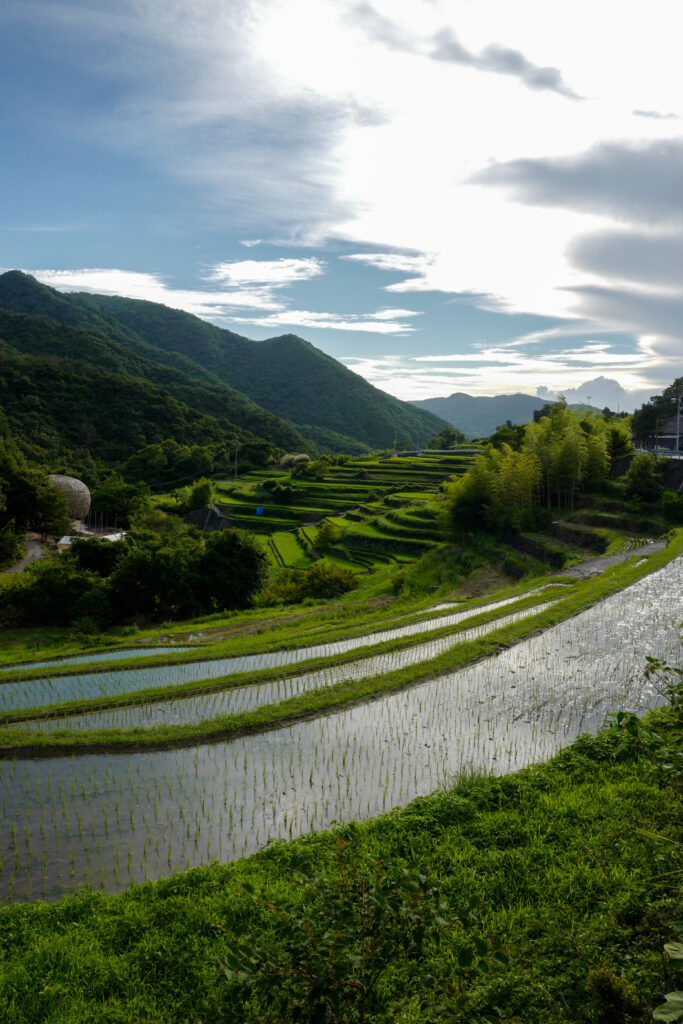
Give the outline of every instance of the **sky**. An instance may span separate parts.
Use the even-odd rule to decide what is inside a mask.
[[[652,0],[646,5],[603,0],[235,0],[5,0],[0,10],[2,118],[0,269],[23,269],[56,288],[116,294],[166,303],[256,340],[295,332],[397,398],[420,399],[462,391],[478,396],[519,392],[633,408],[683,374],[683,6],[679,0]]]

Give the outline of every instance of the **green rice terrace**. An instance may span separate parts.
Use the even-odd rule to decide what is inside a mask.
[[[414,559],[442,540],[435,521],[436,509],[435,494],[443,480],[467,469],[477,448],[453,454],[440,453],[354,460],[342,465],[326,465],[323,479],[292,477],[288,471],[259,471],[240,476],[237,481],[217,481],[215,487],[216,506],[231,525],[256,532],[261,536],[272,563],[282,567],[305,568],[315,557],[320,528],[327,523],[334,528],[331,535],[335,543],[326,544],[326,557],[359,570]]]
[[[303,471],[260,471],[214,482],[213,506],[228,523],[254,532],[277,570],[304,575],[323,563],[354,570],[356,587],[342,596],[290,605],[264,600],[251,609],[147,628],[119,627],[91,639],[60,629],[6,629],[0,654],[0,964],[0,1003],[7,1021],[404,1021],[645,1021],[669,987],[660,952],[683,913],[680,895],[680,793],[667,784],[654,752],[664,740],[652,725],[649,758],[615,759],[626,734],[609,716],[625,711],[632,738],[643,714],[667,724],[667,674],[680,664],[680,625],[683,618],[683,532],[609,502],[566,511],[545,530],[466,548],[443,542],[441,483],[471,465],[471,452],[342,461]],[[353,894],[367,883],[372,905],[404,935],[359,1006],[356,960],[345,982],[329,980],[332,952],[313,968],[308,959],[329,940],[314,920],[340,909],[339,936],[353,916],[352,948],[365,919]],[[308,969],[349,996],[335,1011],[305,1013],[297,986]],[[298,1015],[289,1017],[274,992],[286,977]],[[54,978],[54,999],[32,989],[31,977]],[[431,919],[432,875],[446,878]],[[633,971],[625,978],[621,950],[635,946]],[[309,964],[293,982],[285,964]],[[294,950],[297,934],[307,936],[307,953]],[[264,936],[288,956],[265,952]],[[334,885],[348,895],[345,918]],[[170,508],[175,497],[164,493],[154,502]],[[621,851],[618,864],[605,854],[616,843]],[[69,980],[72,947],[79,965]]]

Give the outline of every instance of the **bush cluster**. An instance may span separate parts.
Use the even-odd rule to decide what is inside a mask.
[[[305,571],[286,569],[270,585],[261,595],[260,604],[267,605],[298,603],[307,599],[327,599],[339,596],[354,588],[357,581],[356,574],[351,570],[322,560],[315,563]]]
[[[194,616],[221,610],[247,607],[267,577],[267,556],[253,539],[241,531],[221,531],[207,536],[158,511],[141,514],[123,542],[83,540],[74,543],[71,551],[52,561],[37,564],[4,586],[0,592],[0,618],[6,622],[23,625],[58,625],[92,629],[128,621],[156,621]]]

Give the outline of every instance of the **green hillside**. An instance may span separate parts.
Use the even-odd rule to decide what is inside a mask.
[[[192,359],[214,377],[230,385],[276,415],[290,420],[300,426],[309,425],[350,437],[371,447],[390,447],[396,439],[412,446],[424,445],[447,424],[430,413],[387,395],[309,343],[293,334],[256,342],[215,326],[189,314],[154,303],[117,297],[78,293],[68,297],[71,302],[81,304],[85,310],[115,321],[159,350]]]
[[[120,376],[151,384],[197,412],[225,421],[224,430],[232,434],[245,431],[265,439],[275,446],[291,449],[309,448],[310,444],[295,427],[259,407],[226,385],[219,383],[203,383],[183,372],[149,359],[98,331],[68,327],[44,316],[29,316],[0,310],[0,339],[18,353],[47,359],[74,360]],[[83,365],[79,375],[88,374]]]
[[[73,460],[88,455],[109,463],[124,460],[140,448],[170,438],[183,445],[225,444],[235,436],[235,429],[228,421],[202,414],[150,383],[132,379],[74,360],[21,355],[0,342],[0,434],[11,434],[20,440],[25,451],[42,462],[46,457]],[[254,437],[242,429],[239,433],[242,440]]]
[[[17,271],[10,271],[0,276],[0,308],[7,311],[45,317],[64,325],[100,334],[119,343],[127,349],[143,357],[183,371],[196,379],[216,384],[219,380],[200,365],[176,352],[157,349],[117,320],[107,316],[82,300],[90,297],[86,295],[74,296],[68,293],[63,293],[42,284],[30,275]]]
[[[310,344],[292,334],[258,343],[186,313],[151,302],[85,293],[62,294],[15,270],[0,276],[0,309],[17,314],[45,317],[66,327],[98,335],[99,343],[78,346],[75,352],[71,342],[52,353],[46,343],[40,350],[46,354],[65,354],[149,381],[172,392],[179,399],[200,410],[227,417],[284,448],[295,449],[310,447],[305,438],[323,448],[360,454],[370,448],[392,446],[395,440],[414,446],[424,445],[445,426],[445,421],[383,393]],[[204,388],[222,388],[230,397],[230,409],[220,402],[218,393],[190,392],[199,384]],[[254,411],[254,403],[270,413],[270,421],[260,421]],[[16,344],[21,351],[35,352],[35,348]],[[287,429],[281,420],[291,421]]]

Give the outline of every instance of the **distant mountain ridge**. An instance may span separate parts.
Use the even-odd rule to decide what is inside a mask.
[[[222,415],[228,415],[227,403],[231,404],[230,419],[241,416],[245,429],[273,441],[280,428],[282,447],[305,447],[307,437],[320,446],[359,452],[368,448],[390,447],[397,440],[413,446],[423,446],[447,424],[430,412],[389,396],[304,340],[292,334],[257,342],[206,322],[190,314],[151,302],[85,293],[61,293],[20,272],[12,271],[0,276],[0,309],[44,318],[100,338],[97,347],[101,357],[120,364],[116,372],[146,380],[196,408],[214,413],[217,404],[223,403]],[[51,350],[43,335],[43,355],[77,358],[103,366],[89,356],[86,344],[79,353],[53,338],[58,350]],[[259,429],[254,416],[269,416],[269,435]],[[288,432],[303,440],[299,445],[284,439]],[[31,354],[30,339],[18,350]],[[247,408],[251,409],[251,423],[246,424]]]
[[[521,393],[509,395],[483,396],[472,396],[465,393],[457,392],[445,397],[438,397],[412,402],[415,406],[439,416],[451,425],[465,433],[468,438],[487,437],[508,420],[515,424],[525,424],[533,418],[534,411],[542,408],[546,403],[544,399]]]

